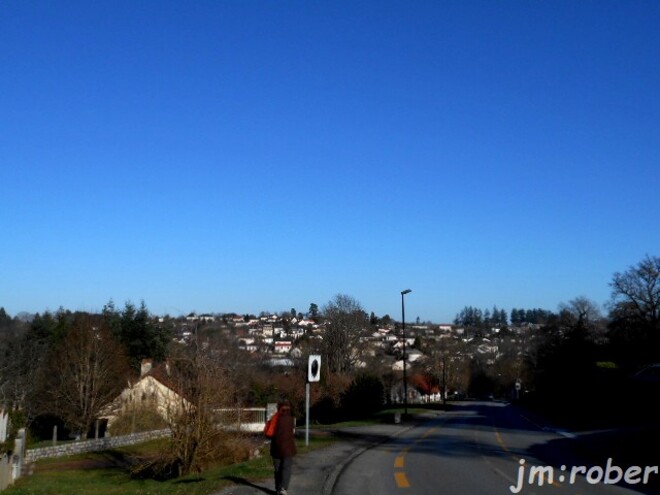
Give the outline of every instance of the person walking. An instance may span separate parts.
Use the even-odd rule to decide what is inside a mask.
[[[278,403],[277,420],[274,433],[271,440],[270,450],[270,454],[273,460],[276,495],[287,495],[287,492],[292,473],[293,457],[297,452],[294,435],[295,431],[295,420],[293,416],[290,402],[286,400]]]

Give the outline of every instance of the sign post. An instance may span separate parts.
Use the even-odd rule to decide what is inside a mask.
[[[310,355],[308,361],[308,369],[306,385],[306,421],[305,444],[307,447],[309,444],[309,434],[310,412],[310,382],[319,382],[320,378],[321,356],[319,355]]]

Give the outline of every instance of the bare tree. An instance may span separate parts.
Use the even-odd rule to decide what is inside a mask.
[[[361,358],[361,351],[360,338],[369,327],[369,321],[367,315],[358,301],[350,296],[338,293],[323,309],[323,316],[326,323],[323,339],[323,352],[327,361],[328,369],[334,373],[343,373],[352,371]]]
[[[612,289],[610,308],[610,320],[611,339],[614,345],[614,349],[618,352],[620,361],[631,367],[638,367],[646,363],[657,361],[660,357],[660,257],[654,257],[646,256],[641,262],[622,273],[616,272],[610,285]]]
[[[631,319],[657,326],[660,319],[660,257],[654,257],[646,256],[641,262],[622,273],[616,272],[610,285],[612,289],[612,309],[624,314]]]
[[[598,304],[584,296],[580,296],[571,300],[567,303],[561,303],[559,306],[560,321],[563,322],[569,331],[581,332],[583,338],[587,338],[595,343],[603,343],[605,340],[605,334],[606,326]]]
[[[84,438],[98,416],[102,408],[111,402],[123,388],[128,367],[128,363],[123,349],[100,318],[81,313],[76,315],[70,329],[60,343],[52,349],[45,369],[45,373],[42,410],[59,415],[72,429],[79,432]]]
[[[515,385],[518,380],[524,385],[524,389],[528,390],[532,388],[533,376],[537,358],[536,354],[537,350],[533,335],[528,332],[521,332],[514,336],[505,336],[499,340],[499,355],[494,365],[494,371],[497,378],[497,383],[500,393],[505,394],[511,393],[514,389]]]
[[[446,402],[446,395],[449,389],[460,390],[466,390],[467,386],[468,370],[465,347],[461,341],[450,338],[441,338],[430,343],[427,349],[427,353],[430,357],[427,361],[426,372],[438,379],[442,392],[443,402]]]
[[[173,407],[169,425],[172,432],[171,460],[178,468],[178,474],[183,475],[193,472],[199,472],[230,450],[225,448],[232,436],[222,427],[223,423],[233,422],[236,418],[228,418],[222,410],[234,404],[235,392],[230,380],[228,370],[222,365],[224,361],[222,351],[208,342],[194,342],[189,346],[177,348],[169,361],[172,368],[171,376],[175,388],[179,395],[179,400]]]
[[[566,303],[560,304],[560,311],[567,311],[579,322],[581,322],[586,325],[597,323],[602,317],[598,304],[583,296],[579,296]]]

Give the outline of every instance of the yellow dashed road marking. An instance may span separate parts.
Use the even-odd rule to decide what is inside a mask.
[[[510,452],[510,450],[504,442],[501,435],[499,431],[496,427],[493,426],[498,443],[505,452]],[[552,485],[556,487],[561,487],[562,485],[553,479]],[[549,480],[545,480],[545,475],[541,474],[542,481],[545,485]],[[511,455],[518,463],[519,457]]]
[[[394,474],[395,480],[398,488],[408,488],[411,486],[409,481],[404,471],[395,471]],[[409,445],[400,451],[400,456],[395,457],[394,466],[395,469],[403,469],[405,466],[405,456],[409,451],[413,445]],[[426,431],[422,437],[417,439],[414,443],[415,444],[419,443],[422,440],[427,438],[434,433],[438,431],[439,427],[435,427]]]
[[[405,473],[406,472],[395,472],[394,474],[396,483],[399,488],[409,488],[410,484]]]
[[[500,446],[507,452],[509,452],[509,449],[505,444],[498,430],[495,427],[495,432],[497,440]]]
[[[428,430],[422,437],[422,438],[426,439],[427,438],[432,434],[436,432],[438,428],[436,427]]]

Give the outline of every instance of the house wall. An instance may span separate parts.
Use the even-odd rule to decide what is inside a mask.
[[[178,394],[151,376],[146,376],[140,380],[131,387],[124,390],[116,400],[104,411],[103,416],[108,419],[108,428],[111,429],[114,422],[120,414],[130,411],[133,407],[150,406],[155,407],[158,414],[168,421],[172,418],[174,414],[180,412],[182,407],[188,404],[186,400],[181,398]]]

